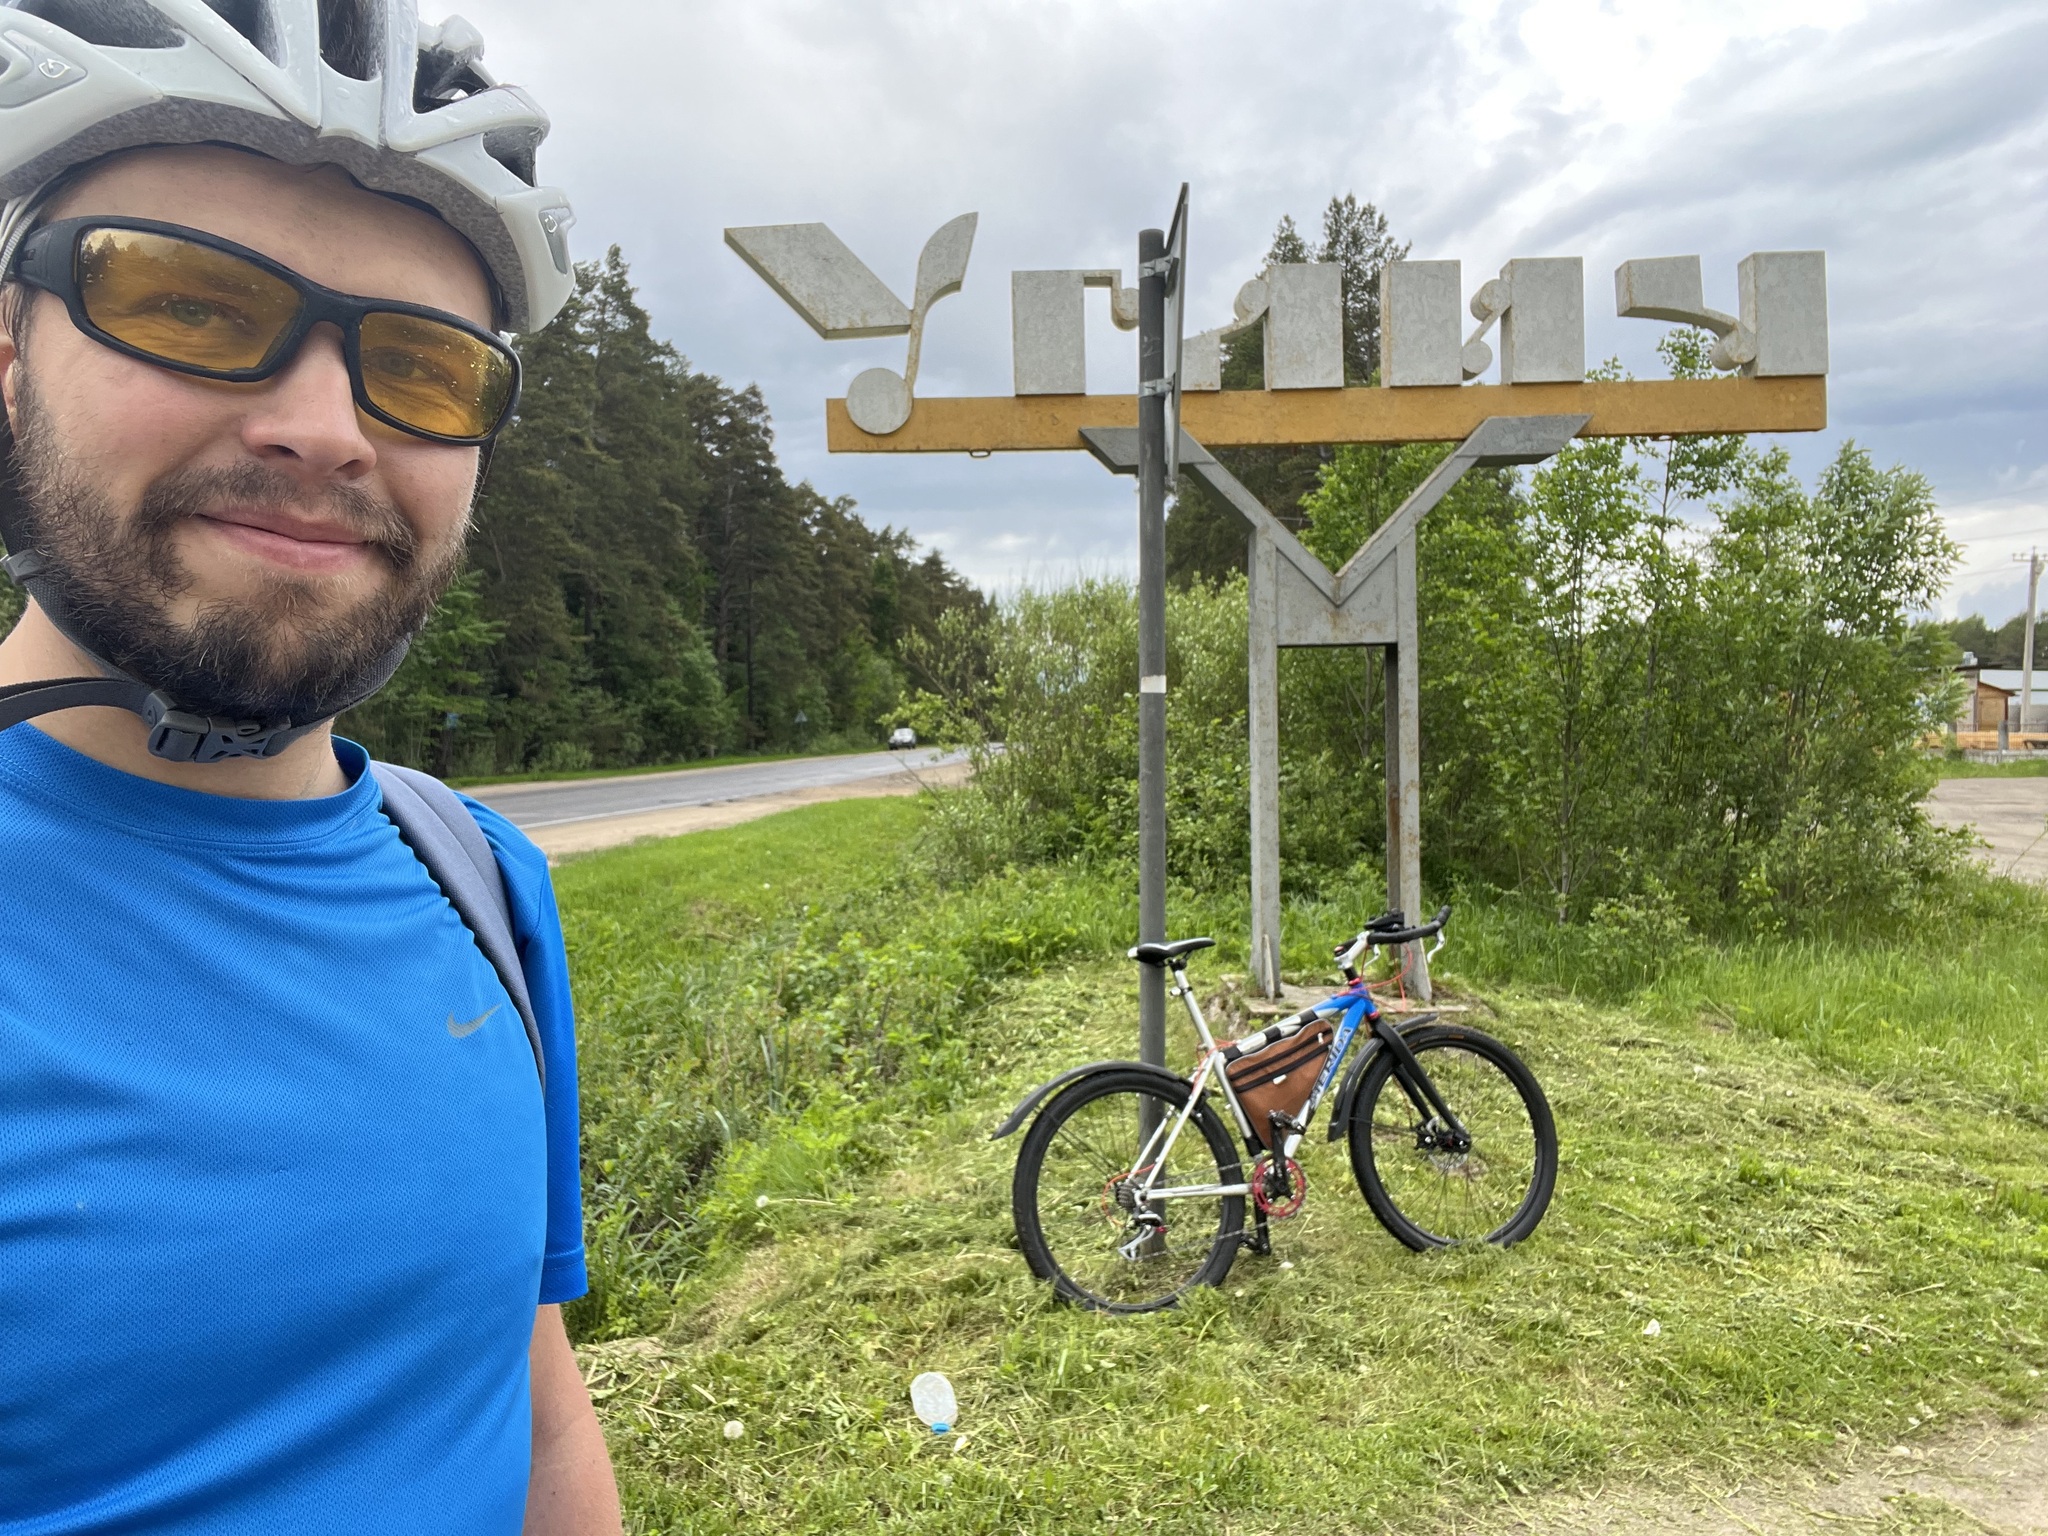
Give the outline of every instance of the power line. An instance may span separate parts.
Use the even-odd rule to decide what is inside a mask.
[[[2002,530],[1996,533],[1968,536],[1953,535],[1959,543],[1970,544],[2038,535],[2048,533],[2048,525],[2041,525],[2032,528],[2013,530]]]

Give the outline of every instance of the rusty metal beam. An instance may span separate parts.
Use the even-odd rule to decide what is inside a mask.
[[[1346,442],[1395,443],[1463,440],[1490,416],[1588,415],[1582,436],[1667,436],[1704,433],[1816,432],[1827,425],[1826,378],[1816,376],[1385,388],[1270,392],[1258,389],[1184,394],[1184,429],[1208,448]],[[888,436],[870,435],[852,424],[843,400],[826,401],[830,451],[886,453],[1083,450],[1082,427],[1135,427],[1136,396],[1070,396],[921,398],[915,401],[908,423]]]

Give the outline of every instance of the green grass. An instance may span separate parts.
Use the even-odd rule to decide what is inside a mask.
[[[2019,778],[2048,777],[2048,754],[2043,754],[2042,759],[2000,763],[1990,763],[1940,757],[1930,759],[1939,778]]]
[[[573,770],[534,770],[508,774],[448,779],[447,783],[459,789],[521,783],[548,783],[637,776],[748,764],[759,764],[882,749],[878,745],[868,748],[848,748],[841,746],[794,753],[745,753],[675,762],[624,767],[608,767]]]
[[[616,983],[614,974],[592,975],[590,946],[597,942],[617,945],[612,964],[636,971],[651,949],[668,965],[712,952],[804,908],[883,886],[892,878],[904,843],[920,822],[920,808],[912,798],[886,798],[829,802],[690,837],[642,842],[601,854],[571,859],[555,871],[555,884],[566,928],[580,944],[579,990],[595,986],[603,992]]]
[[[1677,956],[1620,1002],[1577,999],[1539,974],[1599,961],[1530,939],[1501,911],[1465,913],[1448,981],[1483,997],[1475,1018],[1522,1049],[1551,1093],[1565,1148],[1557,1198],[1541,1230],[1518,1249],[1415,1257],[1377,1229],[1336,1146],[1310,1142],[1308,1210],[1277,1230],[1273,1259],[1241,1258],[1226,1288],[1160,1317],[1109,1320],[1055,1304],[1012,1249],[1007,1181],[1017,1142],[985,1138],[1019,1095],[1056,1066],[1130,1051],[1136,987],[1117,950],[1133,916],[1125,877],[1069,868],[1010,874],[943,896],[897,859],[917,802],[847,802],[571,863],[559,873],[582,1001],[596,1303],[574,1314],[636,1531],[1368,1531],[1500,1523],[1531,1492],[1609,1479],[1730,1476],[1978,1416],[2037,1413],[2048,1368],[2048,1120],[2027,1008],[2048,967],[2038,897],[1996,893],[1924,947],[1784,945]],[[928,1367],[948,1371],[961,1394],[960,1434],[939,1442],[910,1417],[907,1382]],[[1290,910],[1287,964],[1309,970],[1360,894]],[[1242,931],[1236,901],[1188,899],[1174,913],[1174,930]],[[700,1143],[707,1105],[734,1125]]]
[[[2048,898],[2014,883],[1983,881],[1966,885],[1952,902],[1934,909],[1909,941],[1867,942],[1849,938],[1756,939],[1725,945],[1692,944],[1656,955],[1651,963],[1619,966],[1601,951],[1600,934],[1531,921],[1517,910],[1472,902],[1454,924],[1464,962],[1478,974],[1584,993],[1625,997],[1631,1012],[1653,1024],[1709,1019],[1795,1043],[1809,1057],[1900,1096],[1940,1096],[1950,1102],[1989,1105],[2048,1124],[2048,1040],[2038,1002],[2048,981]]]

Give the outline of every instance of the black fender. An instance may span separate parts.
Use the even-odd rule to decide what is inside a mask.
[[[1381,1048],[1381,1041],[1369,1037],[1363,1049],[1357,1052],[1344,1074],[1333,1100],[1326,1140],[1337,1141],[1344,1133],[1350,1120],[1358,1088],[1365,1071]],[[1395,1026],[1404,1036],[1411,1031],[1437,1021],[1439,1014],[1432,1012],[1418,1015]]]
[[[1171,1085],[1183,1103],[1191,1091],[1191,1082],[1161,1068],[1130,1060],[1102,1060],[1075,1067],[1042,1084],[1027,1094],[998,1129],[991,1133],[990,1140],[1002,1139],[1016,1131],[1043,1102],[1060,1090],[1083,1078],[1105,1072],[1133,1070],[1155,1074],[1164,1086]]]

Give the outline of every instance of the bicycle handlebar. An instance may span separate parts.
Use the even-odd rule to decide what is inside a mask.
[[[1396,926],[1403,921],[1403,914],[1397,911],[1386,913],[1374,919],[1348,944],[1337,946],[1336,955],[1348,977],[1354,975],[1356,965],[1366,949],[1373,946],[1394,947],[1435,937],[1444,927],[1452,910],[1447,903],[1440,908],[1431,921],[1414,927]]]
[[[1396,946],[1433,937],[1443,929],[1452,909],[1446,904],[1440,908],[1431,921],[1415,927],[1373,931],[1369,929],[1361,935],[1369,945]]]

